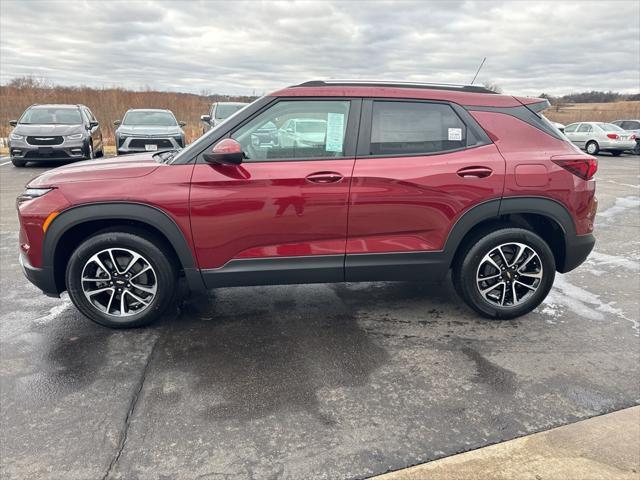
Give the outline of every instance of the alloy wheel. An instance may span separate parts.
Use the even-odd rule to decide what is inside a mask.
[[[476,285],[481,295],[485,300],[493,305],[504,307],[516,306],[528,300],[538,289],[542,283],[543,273],[542,263],[539,255],[531,246],[520,243],[513,242],[500,245],[494,248],[482,258],[476,273]]]
[[[129,249],[121,248],[110,248],[101,251],[90,257],[83,267],[81,279],[83,293],[89,302],[98,310],[109,315],[119,317],[125,317],[139,314],[148,308],[156,297],[158,283],[157,276],[149,261],[140,254]]]

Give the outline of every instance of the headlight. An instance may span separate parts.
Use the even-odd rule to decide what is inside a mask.
[[[23,193],[18,196],[17,201],[18,204],[40,197],[44,195],[52,190],[52,188],[27,188]]]
[[[19,135],[14,133],[11,133],[10,136],[11,139],[16,140],[20,140],[24,139],[24,137],[23,135]]]
[[[76,140],[84,138],[82,133],[78,133],[78,134],[67,135],[66,138],[66,139],[71,140]]]

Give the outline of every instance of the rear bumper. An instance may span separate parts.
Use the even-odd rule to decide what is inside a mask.
[[[557,270],[561,273],[566,273],[576,268],[584,262],[593,249],[596,241],[594,236],[591,233],[586,235],[578,235],[566,240],[566,249],[564,261],[562,264],[557,266]]]
[[[636,144],[635,139],[634,141],[628,140],[630,141],[618,141],[613,140],[609,141],[604,141],[600,142],[600,150],[620,150],[622,151],[627,150],[631,150],[635,148]]]
[[[25,255],[21,253],[19,259],[23,272],[26,277],[30,282],[43,291],[45,295],[53,297],[59,297],[59,293],[56,284],[54,274],[52,269],[46,267],[42,268],[37,268],[32,266]]]

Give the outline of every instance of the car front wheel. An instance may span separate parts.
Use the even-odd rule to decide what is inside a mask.
[[[547,243],[540,237],[531,231],[520,228],[503,228],[489,233],[485,232],[466,243],[467,247],[461,254],[454,266],[452,275],[456,289],[468,305],[483,316],[494,319],[505,319],[514,318],[530,312],[542,302],[552,287],[555,276],[555,259]]]
[[[16,167],[23,167],[25,166],[27,162],[23,160],[11,159],[12,164]]]
[[[73,252],[66,269],[66,283],[70,298],[78,309],[91,320],[102,325],[114,328],[123,328],[147,325],[162,316],[173,303],[176,287],[176,270],[165,254],[155,243],[135,234],[122,232],[96,234],[84,242]]]

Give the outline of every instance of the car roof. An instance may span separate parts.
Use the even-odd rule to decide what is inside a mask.
[[[126,111],[128,112],[139,111],[158,112],[166,112],[173,113],[171,110],[167,109],[163,109],[145,108],[139,108],[135,109],[130,109]]]
[[[484,87],[471,85],[435,84],[404,82],[395,82],[320,80],[315,80],[287,87],[269,94],[276,97],[357,97],[380,98],[404,98],[447,101],[470,106],[517,107],[542,103],[548,103],[545,99],[521,97],[517,97],[496,93]]]
[[[220,102],[214,102],[214,104],[235,105],[246,105],[249,103],[245,102],[222,102],[218,101]]]
[[[80,104],[34,104],[27,108],[78,108],[83,107],[87,108],[84,105]]]

